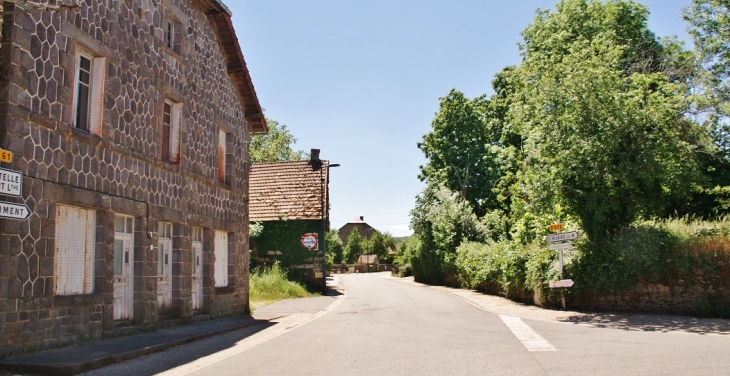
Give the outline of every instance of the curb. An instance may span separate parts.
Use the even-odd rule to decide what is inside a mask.
[[[16,363],[5,361],[0,364],[0,368],[11,371],[63,376],[70,375],[74,375],[151,354],[182,345],[225,333],[260,324],[270,320],[263,320],[255,322],[248,323],[201,334],[168,342],[98,358],[73,364],[61,365],[45,365],[25,363]]]

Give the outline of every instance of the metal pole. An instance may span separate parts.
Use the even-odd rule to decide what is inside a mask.
[[[322,280],[323,278],[322,287],[323,295],[326,295],[327,290],[326,287],[326,241],[325,224],[324,189],[324,182],[323,171],[325,167],[321,161],[320,169],[321,195],[321,230],[322,236],[320,240],[322,252]]]

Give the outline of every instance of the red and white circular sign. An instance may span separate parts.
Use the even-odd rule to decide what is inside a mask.
[[[310,250],[316,249],[318,245],[318,234],[316,233],[308,233],[303,235],[302,234],[301,243],[302,245]]]

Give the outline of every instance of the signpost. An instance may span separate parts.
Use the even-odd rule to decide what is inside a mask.
[[[310,250],[318,250],[318,234],[316,233],[307,233],[302,235],[301,242],[302,245]]]
[[[572,287],[575,283],[570,279],[563,279],[559,281],[549,281],[549,287],[552,288]]]
[[[1,149],[0,150],[0,162],[4,162],[8,163],[12,162],[13,158],[13,153],[7,150]]]
[[[547,235],[545,239],[547,243],[555,243],[560,242],[577,239],[579,237],[579,233],[577,231],[573,231],[571,232],[559,233],[548,235]]]
[[[5,195],[18,197],[22,196],[22,174],[18,172],[11,170],[0,168],[0,195]]]
[[[31,212],[27,206],[23,204],[19,204],[4,202],[0,202],[0,218],[12,219],[21,220],[26,220],[30,216]]]
[[[575,284],[571,279],[563,279],[564,262],[563,261],[563,250],[572,249],[573,244],[570,240],[577,239],[580,235],[576,230],[571,232],[568,232],[546,235],[545,240],[548,244],[548,250],[557,250],[558,254],[560,269],[560,281],[549,281],[549,288],[562,288],[571,287]],[[564,226],[560,223],[548,226],[550,230],[562,230]],[[561,291],[562,308],[566,309],[565,299]]]

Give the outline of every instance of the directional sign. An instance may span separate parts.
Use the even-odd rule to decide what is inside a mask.
[[[572,287],[575,283],[570,279],[563,279],[565,280],[555,281],[549,281],[549,287],[552,288]]]
[[[549,225],[549,230],[552,231],[558,231],[563,230],[564,226],[562,223],[559,223],[555,224]]]
[[[0,202],[0,218],[15,219],[22,220],[26,220],[30,216],[31,212],[27,206],[23,204],[19,204],[4,202]]]
[[[0,149],[0,162],[4,162],[8,163],[12,162],[13,157],[13,153],[9,151],[2,149]]]
[[[302,245],[310,250],[317,250],[318,248],[318,234],[316,233],[308,233],[303,235],[302,234],[301,243]]]
[[[22,174],[16,171],[0,168],[0,195],[6,195],[20,197],[22,194]]]
[[[568,249],[572,248],[573,244],[572,242],[567,242],[565,243],[557,243],[549,244],[547,248],[549,249],[547,250],[559,250]]]
[[[572,232],[560,233],[555,234],[547,235],[545,239],[547,243],[553,243],[566,241],[576,239],[579,237],[579,233],[575,231]]]

